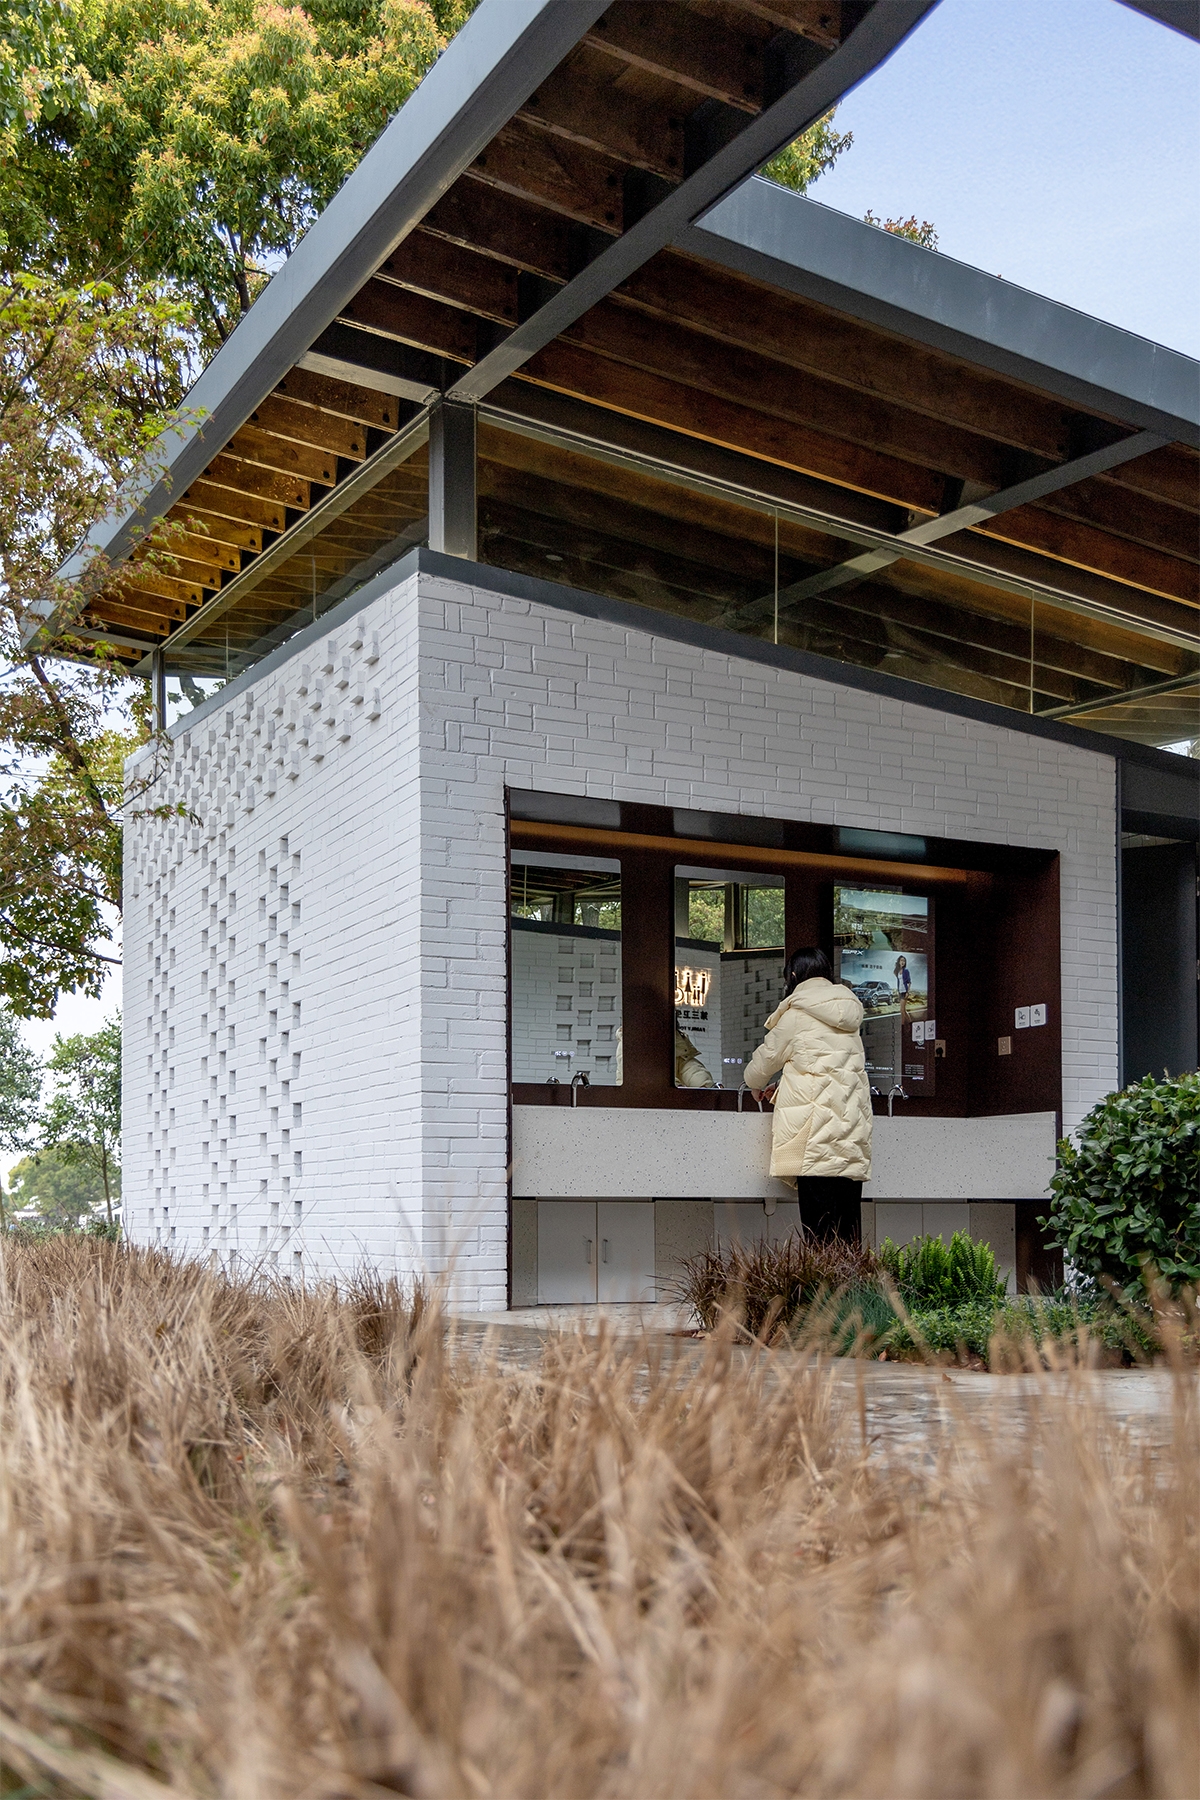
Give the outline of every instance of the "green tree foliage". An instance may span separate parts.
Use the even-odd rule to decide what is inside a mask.
[[[78,66],[73,52],[70,11],[60,0],[0,0],[0,151],[6,157],[14,152],[24,131],[38,122],[51,120],[68,110],[85,108],[89,102],[86,73]]]
[[[137,795],[122,794],[122,758],[150,736],[145,682],[128,680],[114,661],[81,665],[80,614],[112,576],[100,558],[68,590],[54,573],[144,460],[207,352],[232,326],[471,10],[475,0],[320,0],[305,6],[254,5],[242,0],[0,0],[0,656],[8,673],[0,679],[0,991],[20,1014],[50,1016],[61,991],[100,991],[121,906],[120,838],[123,806],[153,807],[154,765]],[[29,646],[29,629],[53,617],[56,629]],[[170,568],[170,535],[161,531],[154,552]]]
[[[79,282],[127,271],[187,298],[206,342],[221,341],[249,306],[271,270],[292,248],[437,57],[451,33],[472,9],[473,0],[309,0],[309,5],[256,5],[253,0],[89,0],[71,12],[71,48],[86,77],[86,102],[41,112],[26,125],[18,166],[6,168],[0,200],[0,224],[26,268],[56,266]]]
[[[0,653],[6,672],[0,683],[0,992],[18,1014],[50,1016],[60,992],[78,987],[96,994],[113,959],[106,945],[120,912],[123,757],[149,736],[146,684],[129,679],[113,658],[83,665],[76,622],[110,574],[98,559],[74,587],[58,582],[54,572],[143,458],[182,394],[189,358],[185,310],[151,289],[98,283],[66,288],[52,276],[18,272],[0,279]],[[28,634],[54,614],[54,631],[31,643]]]
[[[22,1159],[10,1171],[9,1216],[34,1212],[38,1224],[61,1230],[76,1229],[83,1220],[92,1216],[105,1199],[103,1184],[96,1170],[83,1162],[70,1159],[60,1150],[42,1150]]]
[[[110,1224],[113,1198],[119,1193],[119,1167],[121,1115],[121,1033],[119,1020],[113,1019],[95,1033],[57,1037],[47,1065],[54,1087],[42,1119],[45,1147],[57,1153],[64,1163],[89,1170],[98,1179]]]
[[[1103,1099],[1084,1119],[1074,1142],[1066,1138],[1058,1145],[1058,1166],[1050,1184],[1053,1197],[1048,1218],[1039,1221],[1070,1262],[1084,1274],[1117,1283],[1132,1300],[1142,1294],[1148,1267],[1173,1288],[1200,1284],[1200,1073],[1159,1080],[1149,1077]]]
[[[759,172],[764,176],[803,195],[823,173],[831,169],[842,154],[853,145],[853,133],[839,133],[834,127],[835,109],[816,122],[798,139],[775,156]],[[936,228],[928,221],[918,221],[914,214],[908,218],[881,219],[870,209],[864,216],[864,222],[933,250],[939,246]]]
[[[0,1006],[0,1150],[13,1153],[28,1147],[32,1141],[37,1122],[42,1082],[42,1067],[37,1057],[25,1042],[14,1018],[7,1008]]]
[[[811,126],[796,140],[775,155],[760,171],[763,176],[802,194],[824,173],[833,167],[836,161],[853,143],[853,133],[839,133],[833,126],[834,109]]]

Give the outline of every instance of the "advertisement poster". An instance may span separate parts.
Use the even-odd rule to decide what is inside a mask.
[[[924,1092],[933,1088],[932,1043],[926,1048],[926,1029],[930,1013],[932,948],[929,898],[890,891],[835,886],[834,894],[835,977],[851,987],[865,1008],[862,1034],[871,1083],[881,1089],[901,1080],[924,1083]]]

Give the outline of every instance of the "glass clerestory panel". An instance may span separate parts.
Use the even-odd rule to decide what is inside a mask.
[[[813,589],[812,579],[860,554],[866,543],[838,518],[839,490],[827,489],[828,516],[755,490],[756,460],[744,459],[745,487],[713,486],[686,468],[696,449],[679,439],[678,463],[670,466],[529,428],[484,413],[479,426],[478,560],[1024,712],[1064,718],[1165,745],[1194,732],[1171,722],[1193,697],[1186,690],[1178,706],[1158,695],[1200,674],[1197,651],[1118,615],[1108,621],[1054,602],[1059,586],[1069,593],[1074,576],[1057,562],[1041,568],[1047,597],[1036,601],[989,564],[997,545],[986,539],[956,541],[957,563],[940,567],[903,557],[849,580]],[[895,509],[859,498],[882,531],[900,529]],[[786,487],[790,475],[762,467],[762,482]]]
[[[779,877],[677,866],[675,871],[674,1082],[680,1088],[740,1087],[744,1066],[765,1035],[765,1021],[781,998],[784,978],[784,881]]]
[[[587,1085],[616,1086],[622,1083],[621,876],[619,860],[513,850],[510,871],[512,1081],[522,1083],[571,1082],[574,1077],[586,1078]]]
[[[308,517],[296,516],[290,530],[270,546],[165,645],[168,703],[185,712],[193,701],[187,685],[232,679],[318,619],[428,537],[428,454],[424,441],[399,442],[393,453],[404,458],[382,471],[369,486],[348,482]]]

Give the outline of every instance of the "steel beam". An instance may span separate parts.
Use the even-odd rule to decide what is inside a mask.
[[[793,140],[887,58],[926,15],[937,0],[875,0],[869,12],[840,45],[712,155],[690,176],[655,204],[528,319],[509,334],[448,390],[452,397],[475,402],[483,398],[682,232],[688,225]]]
[[[476,490],[476,411],[474,406],[447,400],[435,404],[429,419],[429,543],[431,550],[474,561],[476,557],[477,513]]]
[[[813,575],[752,603],[757,608],[791,605],[815,595],[858,582],[911,553],[975,525],[1159,449],[1168,441],[1151,432],[1143,432],[1054,468],[1025,481],[928,520],[897,535],[891,545],[874,549]]]
[[[1116,691],[1110,695],[1042,710],[1037,713],[1037,717],[1057,720],[1114,708],[1125,704],[1171,694],[1191,688],[1200,688],[1200,669],[1190,673],[1139,688]]]
[[[372,146],[188,393],[183,419],[157,443],[140,489],[125,493],[119,510],[98,525],[59,573],[68,580],[78,576],[94,549],[118,562],[203,469],[351,299],[366,278],[409,233],[607,8],[610,0],[484,0]]]

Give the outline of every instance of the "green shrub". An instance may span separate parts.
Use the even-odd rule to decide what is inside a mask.
[[[1159,1081],[1149,1077],[1100,1101],[1079,1127],[1077,1145],[1065,1139],[1058,1144],[1058,1168],[1050,1183],[1053,1197],[1048,1217],[1039,1221],[1075,1268],[1099,1281],[1112,1280],[1131,1298],[1144,1291],[1145,1272],[1149,1264],[1172,1289],[1200,1284],[1200,1074],[1193,1073]]]
[[[908,1309],[928,1310],[957,1307],[975,1302],[991,1305],[1003,1299],[1007,1288],[1003,1277],[998,1273],[994,1255],[988,1243],[973,1241],[967,1234],[956,1231],[947,1246],[939,1235],[919,1237],[901,1249],[887,1238],[879,1251],[879,1260]]]

